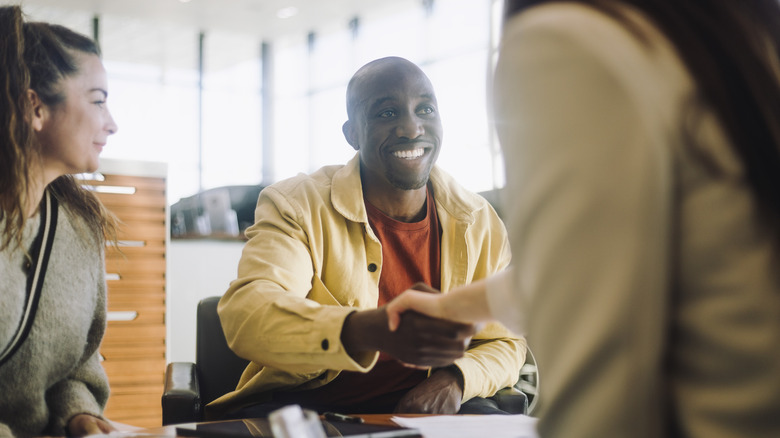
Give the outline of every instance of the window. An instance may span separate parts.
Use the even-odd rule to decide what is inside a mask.
[[[310,34],[292,35],[266,42],[272,47],[270,78],[262,78],[261,41],[254,37],[229,33],[229,30],[204,32],[180,25],[108,15],[100,16],[100,39],[109,80],[109,106],[120,129],[110,140],[103,154],[108,158],[167,162],[169,168],[169,203],[211,187],[278,181],[301,172],[311,172],[324,165],[345,163],[355,153],[344,138],[340,128],[346,119],[345,96],[347,82],[356,69],[370,60],[391,55],[404,57],[420,65],[430,77],[437,92],[444,128],[444,140],[439,165],[469,189],[482,192],[504,184],[501,159],[490,124],[486,101],[488,80],[495,60],[496,31],[501,0],[399,0],[345,22],[327,23]],[[94,16],[50,7],[29,6],[24,10],[35,19],[61,23],[91,36]],[[273,97],[270,114],[263,114],[265,95]],[[269,163],[263,163],[263,148],[271,148]],[[272,89],[262,90],[263,79],[270,81]],[[203,76],[198,71],[202,52]],[[272,126],[262,126],[265,119]]]
[[[203,131],[202,182],[204,188],[232,185],[248,185],[259,184],[262,180],[262,139],[261,62],[260,56],[261,46],[256,40],[239,36],[212,32],[205,35],[204,46],[203,111],[202,126]]]

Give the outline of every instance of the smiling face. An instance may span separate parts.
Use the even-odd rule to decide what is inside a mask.
[[[344,133],[349,143],[360,153],[362,182],[365,190],[401,191],[416,190],[425,187],[432,168],[439,154],[442,135],[442,128],[435,93],[429,80],[417,66],[401,58],[385,58],[366,65],[355,75],[348,88],[348,110],[350,118],[344,125]]]
[[[36,111],[36,123],[34,123],[37,138],[40,143],[44,171],[50,180],[61,175],[95,171],[98,167],[98,157],[106,143],[108,136],[116,132],[117,127],[106,105],[107,93],[107,82],[105,70],[99,57],[93,54],[78,53],[74,55],[79,67],[76,73],[63,79],[60,83],[61,93],[65,98],[62,102],[52,105],[41,104]]]

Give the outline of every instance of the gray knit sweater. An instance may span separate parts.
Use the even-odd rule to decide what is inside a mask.
[[[84,413],[100,416],[109,394],[107,378],[99,361],[98,348],[105,329],[106,319],[106,289],[103,245],[80,217],[74,216],[65,206],[60,205],[56,233],[37,313],[29,336],[11,359],[0,367],[0,437],[15,436],[64,435],[67,423],[75,414]],[[22,250],[5,248],[0,253],[0,350],[4,349],[16,331],[22,314],[26,287],[25,258]],[[22,244],[29,249],[38,231],[40,216],[36,216],[26,223]]]

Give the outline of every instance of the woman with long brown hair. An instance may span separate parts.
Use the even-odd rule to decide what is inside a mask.
[[[114,427],[101,415],[109,393],[107,378],[99,361],[98,350],[106,325],[106,292],[104,254],[106,238],[115,238],[115,222],[94,195],[80,186],[72,175],[97,170],[98,157],[108,137],[118,129],[106,106],[107,91],[106,76],[95,42],[62,26],[25,21],[19,6],[0,7],[0,156],[0,395],[0,436],[81,435],[111,431]]]
[[[650,0],[508,1],[493,96],[495,122],[506,165],[505,209],[513,256],[512,272],[441,296],[411,293],[390,304],[391,315],[408,308],[461,321],[497,320],[525,334],[536,356],[541,383],[538,410],[541,437],[780,437],[780,197],[780,4],[775,0]]]

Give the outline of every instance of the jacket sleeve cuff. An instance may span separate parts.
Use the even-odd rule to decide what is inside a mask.
[[[461,370],[464,385],[463,400],[466,401],[475,397],[490,397],[503,388],[514,385],[517,381],[525,357],[526,347],[526,342],[524,338],[513,337],[506,328],[497,323],[490,323],[472,340],[472,344],[464,357],[458,359],[453,363]]]
[[[315,304],[313,312],[307,313],[305,309],[297,309],[299,314],[309,319],[305,326],[318,328],[314,330],[303,330],[303,325],[299,328],[291,328],[289,332],[275,336],[274,340],[268,344],[278,362],[267,365],[293,373],[310,373],[328,369],[333,370],[344,370],[360,372],[367,372],[373,367],[379,356],[379,352],[365,352],[353,357],[349,355],[341,341],[341,334],[346,317],[355,310],[354,308],[331,306],[325,311],[316,311],[319,306]]]
[[[465,402],[475,397],[481,396],[481,387],[475,382],[484,380],[484,375],[472,370],[469,361],[464,359],[460,359],[453,364],[461,371],[463,382],[463,387],[462,402]]]
[[[366,372],[370,371],[376,363],[379,357],[379,352],[366,352],[358,354],[354,357],[348,354],[344,346],[341,341],[341,333],[346,317],[353,312],[357,310],[353,309],[349,309],[349,311],[339,316],[338,333],[335,339],[337,339],[337,344],[340,354],[343,355],[346,360],[345,367],[335,368],[336,369],[346,370],[351,371]]]

